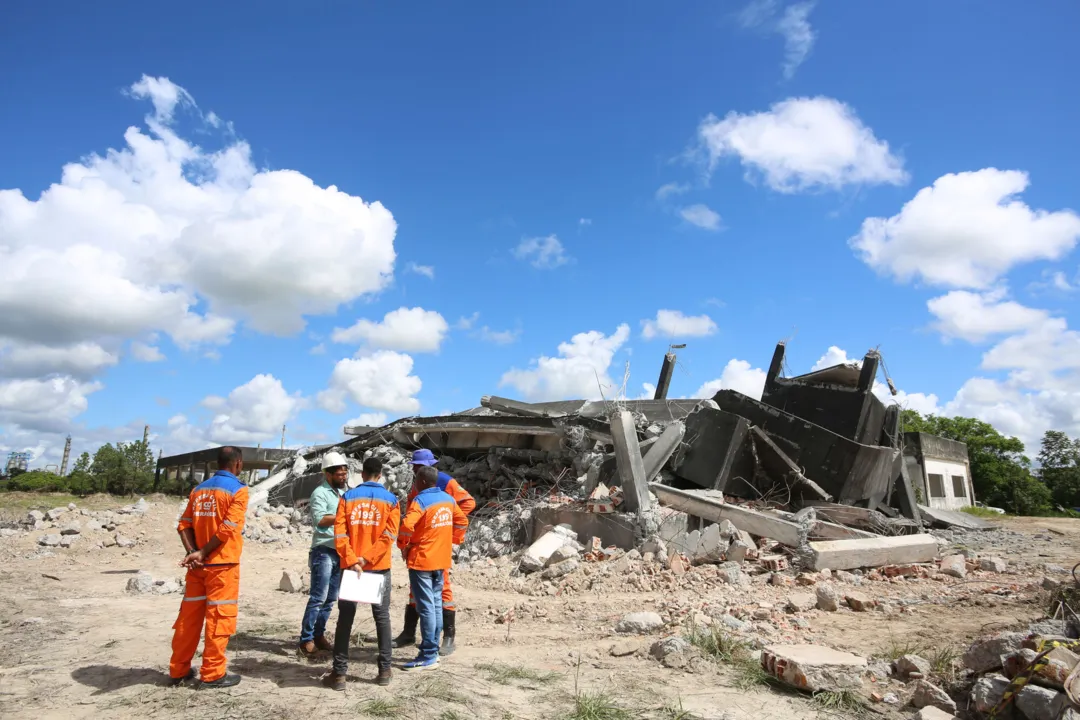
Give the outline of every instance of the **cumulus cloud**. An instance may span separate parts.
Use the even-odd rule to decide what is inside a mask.
[[[346,427],[354,426],[365,427],[380,427],[388,423],[388,415],[385,413],[363,413],[357,417],[350,420],[345,423]]]
[[[16,379],[0,381],[0,426],[11,425],[25,430],[60,433],[66,430],[73,419],[85,411],[89,405],[86,397],[104,387],[98,382],[80,382],[69,376],[44,378]]]
[[[566,264],[570,261],[561,242],[555,234],[544,237],[525,238],[514,248],[513,253],[518,260],[527,261],[536,269],[553,269]]]
[[[485,325],[481,327],[477,333],[477,337],[484,342],[500,345],[507,345],[512,344],[520,338],[521,333],[520,329],[498,331],[492,329]]]
[[[667,183],[658,188],[655,194],[656,200],[663,201],[670,197],[683,194],[687,192],[691,189],[689,184],[673,183]]]
[[[335,414],[346,411],[348,399],[360,406],[394,413],[415,414],[420,410],[420,401],[414,396],[420,392],[422,385],[420,378],[412,375],[413,359],[410,355],[387,350],[381,350],[368,355],[340,360],[335,366],[327,389],[318,394],[317,401],[322,408]]]
[[[817,360],[811,368],[811,372],[838,365],[855,364],[861,365],[861,359],[855,360],[848,358],[846,351],[836,346],[830,346],[823,356]]]
[[[221,150],[207,151],[177,134],[171,123],[178,107],[198,109],[190,93],[166,78],[143,77],[128,92],[153,104],[145,130],[132,126],[124,133],[125,147],[65,165],[59,181],[31,200],[18,189],[0,190],[0,266],[5,267],[5,281],[0,287],[0,338],[56,347],[74,343],[129,339],[160,330],[182,347],[227,341],[239,319],[259,331],[286,335],[303,328],[305,315],[334,312],[340,305],[384,289],[392,278],[396,224],[388,209],[330,187],[323,188],[294,170],[257,170],[247,143],[231,138]],[[64,293],[41,293],[45,286],[64,287]]]
[[[684,207],[678,211],[681,218],[690,224],[700,228],[712,231],[717,231],[721,229],[721,216],[706,205],[704,204],[695,204],[690,206]]]
[[[158,347],[139,341],[133,341],[130,348],[132,356],[137,360],[141,362],[157,362],[164,361],[166,358]]]
[[[559,344],[557,357],[541,356],[533,361],[528,369],[512,369],[504,373],[500,381],[500,387],[510,386],[516,389],[526,400],[533,401],[568,399],[599,399],[602,395],[613,396],[614,384],[608,373],[615,354],[628,340],[630,333],[629,325],[621,324],[610,336],[596,330],[576,334],[570,340]]]
[[[780,34],[784,38],[785,46],[785,60],[783,66],[784,77],[791,80],[796,70],[808,56],[816,40],[816,34],[809,22],[809,15],[814,7],[815,2],[801,2],[788,6],[783,13],[778,15],[778,4],[776,0],[755,0],[741,11],[739,18],[744,28],[756,28],[767,32]]]
[[[702,337],[714,334],[718,329],[716,324],[708,315],[686,316],[681,311],[661,309],[657,313],[656,319],[642,320],[642,337],[646,339],[653,339],[657,337],[673,338],[688,337]]]
[[[435,269],[433,266],[425,265],[421,265],[411,261],[406,267],[407,271],[427,277],[430,279],[434,279],[435,275]]]
[[[887,142],[878,139],[849,106],[835,99],[825,97],[805,98],[788,99],[772,105],[769,111],[745,115],[731,112],[722,120],[710,114],[700,126],[697,134],[708,159],[710,172],[722,158],[736,156],[746,169],[748,181],[763,180],[767,186],[778,192],[793,193],[826,189],[836,190],[849,185],[904,184],[908,178],[901,159],[891,152]]]
[[[930,187],[924,188],[895,215],[889,218],[870,218],[865,220],[859,233],[849,243],[863,261],[880,273],[889,274],[902,282],[920,278],[929,284],[978,289],[988,288],[1013,267],[1025,262],[1059,259],[1073,249],[1080,236],[1080,218],[1071,210],[1050,211],[1030,208],[1018,197],[1029,185],[1027,172],[987,168],[980,171],[943,175]]]
[[[381,322],[373,322],[367,319],[361,319],[349,328],[335,328],[331,336],[332,340],[337,343],[357,344],[365,343],[371,347],[410,352],[438,352],[449,330],[449,324],[438,312],[426,310],[419,307],[411,308],[403,307],[386,313]]]
[[[983,341],[992,336],[1039,328],[1050,317],[1047,311],[1027,307],[1011,300],[1005,300],[1005,290],[1001,288],[990,292],[951,291],[945,295],[929,300],[927,304],[929,310],[937,319],[933,326],[946,338],[959,338],[973,343]]]
[[[734,390],[750,397],[760,400],[763,391],[766,378],[766,372],[759,368],[753,368],[749,362],[737,359],[732,359],[725,366],[719,378],[706,382],[694,393],[693,398],[711,398],[720,390]]]
[[[210,395],[200,403],[215,414],[206,431],[206,437],[212,442],[219,444],[233,443],[248,444],[267,441],[279,436],[282,428],[304,405],[304,399],[298,394],[288,394],[279,379],[270,374],[259,374],[246,383],[235,388],[225,397]]]
[[[65,375],[84,380],[91,378],[105,369],[118,363],[119,356],[92,342],[82,342],[65,346],[53,346],[21,343],[10,345],[6,348],[0,343],[0,376],[28,378],[42,377],[56,374]]]

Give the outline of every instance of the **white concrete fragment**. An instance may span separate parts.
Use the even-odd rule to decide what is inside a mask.
[[[939,564],[939,569],[943,574],[963,579],[966,575],[966,564],[964,556],[960,555],[951,555],[942,558]]]
[[[616,632],[632,634],[643,634],[651,632],[660,628],[665,624],[660,615],[654,612],[639,612],[625,615],[615,627]]]
[[[821,541],[808,543],[810,554],[810,569],[817,571],[823,568],[829,568],[833,570],[846,570],[865,567],[879,567],[884,565],[917,563],[931,561],[937,556],[938,546],[935,538],[928,534],[846,540]]]
[[[135,595],[146,594],[153,592],[154,584],[153,578],[149,572],[140,570],[136,575],[128,579],[126,586],[126,593]]]
[[[862,684],[862,674],[867,666],[866,660],[860,656],[817,645],[773,645],[765,648],[761,655],[761,663],[764,670],[772,676],[795,687],[814,692],[825,690],[832,691],[859,689]]]
[[[945,691],[926,680],[921,679],[915,681],[911,702],[914,707],[921,708],[932,706],[950,713],[956,713],[956,703]]]
[[[296,571],[284,570],[279,583],[279,590],[291,593],[299,593],[304,591],[304,585],[302,575]]]
[[[530,545],[525,551],[520,561],[519,568],[522,572],[529,573],[541,570],[545,567],[553,554],[566,544],[567,536],[556,529],[547,532]]]

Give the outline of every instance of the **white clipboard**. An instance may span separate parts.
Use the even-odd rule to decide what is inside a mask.
[[[385,575],[381,573],[370,572],[362,573],[346,569],[343,573],[339,593],[339,599],[348,601],[374,605],[381,603]]]

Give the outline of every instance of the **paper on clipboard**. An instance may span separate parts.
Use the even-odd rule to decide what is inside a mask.
[[[339,599],[366,604],[378,604],[381,600],[385,575],[380,573],[368,572],[360,574],[352,570],[344,570],[339,591]]]

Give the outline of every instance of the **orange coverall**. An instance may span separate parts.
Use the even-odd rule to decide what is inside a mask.
[[[450,495],[455,501],[463,513],[467,516],[476,508],[476,501],[457,481],[448,474],[440,471],[438,477],[437,488]],[[454,603],[449,570],[444,570],[442,598],[444,610],[454,611],[456,607]],[[407,509],[417,494],[415,487],[409,491],[406,503]],[[416,606],[410,589],[409,605]]]
[[[188,503],[178,525],[178,533],[190,528],[194,531],[196,548],[202,548],[215,536],[221,540],[221,545],[207,557],[202,567],[188,569],[185,592],[174,628],[170,674],[173,679],[187,676],[205,624],[205,637],[200,675],[203,682],[211,682],[226,675],[226,647],[237,626],[240,562],[243,542],[242,533],[248,500],[248,489],[230,472],[219,470],[215,475],[192,490]]]

